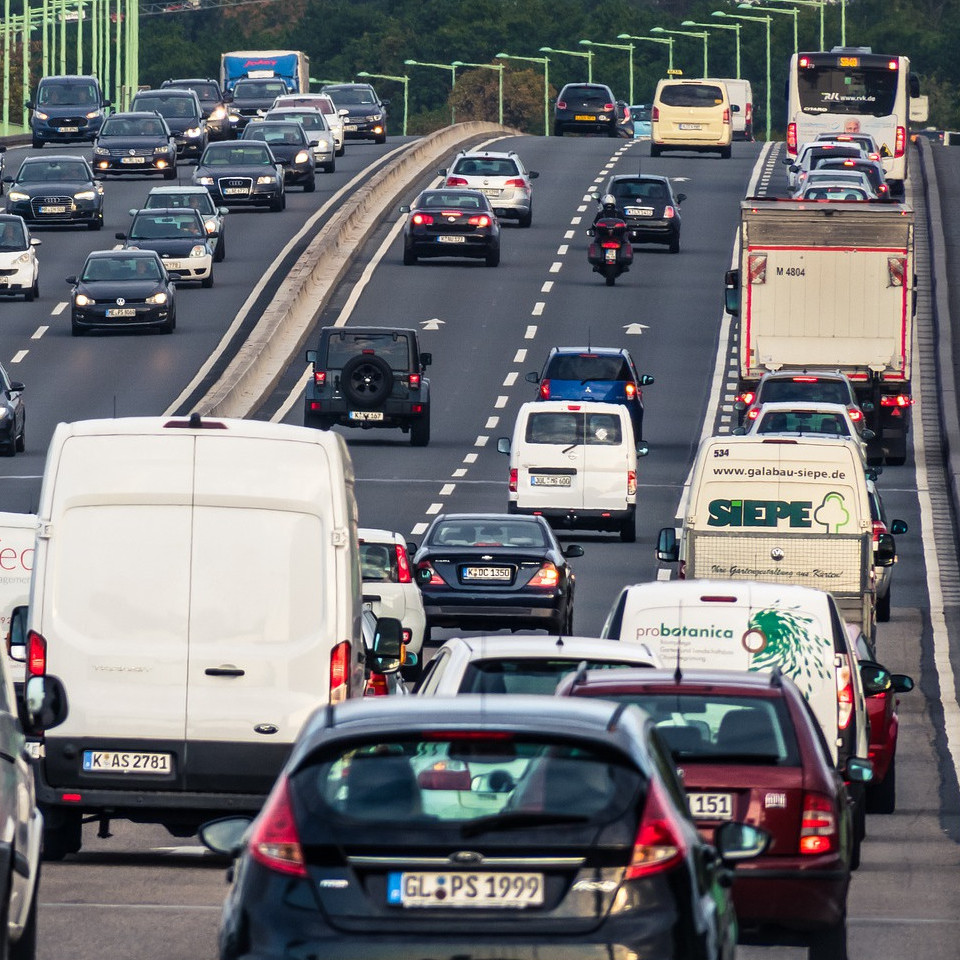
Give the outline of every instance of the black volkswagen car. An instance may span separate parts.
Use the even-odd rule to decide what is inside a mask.
[[[98,230],[103,227],[103,188],[86,158],[72,155],[49,155],[26,158],[22,163],[16,177],[3,177],[3,183],[8,184],[6,212],[22,216],[27,223],[55,225],[85,223],[89,229]]]
[[[538,516],[487,514],[439,514],[428,528],[413,561],[427,619],[426,640],[432,627],[458,627],[463,629],[538,628],[571,636],[573,629],[575,576],[566,559],[583,556],[583,547],[572,543],[562,549],[546,520]]]
[[[95,328],[131,330],[156,329],[163,333],[172,333],[176,325],[176,305],[174,285],[159,255],[154,250],[106,250],[89,253],[80,275],[65,278],[72,287],[71,332],[75,337]]]
[[[257,820],[235,817],[204,825],[200,839],[217,852],[237,857],[219,931],[219,960],[325,957],[406,960],[563,958],[567,960],[733,960],[737,930],[724,867],[760,854],[769,836],[734,821],[718,828],[715,847],[700,839],[671,757],[646,714],[634,706],[573,697],[462,695],[425,701],[414,696],[358,700],[321,708],[308,720]]]
[[[680,204],[687,198],[684,193],[674,193],[669,177],[646,175],[617,175],[609,177],[601,195],[613,195],[617,202],[617,207],[627,224],[631,244],[652,243],[665,244],[673,254],[680,252],[680,231],[681,225]]]
[[[398,210],[408,215],[403,232],[403,261],[405,265],[416,265],[418,258],[450,257],[483,258],[488,267],[497,267],[500,261],[500,223],[487,197],[480,190],[448,189],[424,190],[411,205],[402,205]]]
[[[554,136],[563,136],[565,132],[594,133],[614,137],[618,135],[617,103],[609,87],[603,84],[585,83],[571,83],[564,86],[556,100],[554,111]]]
[[[197,96],[192,90],[177,88],[166,88],[162,89],[142,91],[136,94],[131,105],[131,110],[153,112],[157,113],[164,118],[174,137],[178,157],[185,160],[196,160],[202,153],[208,141],[206,126],[203,117],[203,111]]]
[[[216,204],[230,206],[266,205],[275,212],[285,209],[284,172],[267,144],[254,141],[234,141],[209,144],[201,157],[193,176],[193,183],[207,188]]]
[[[105,121],[94,144],[92,154],[93,167],[100,173],[129,174],[161,173],[166,179],[175,179],[177,175],[177,148],[172,134],[163,117],[151,112],[115,113]]]
[[[124,249],[154,250],[159,254],[168,273],[177,281],[197,281],[205,288],[212,287],[214,282],[213,267],[215,241],[208,239],[203,218],[197,210],[192,208],[151,208],[131,211],[134,219],[127,233],[117,233],[115,238],[124,242]]]
[[[346,110],[348,114],[342,118],[345,139],[372,139],[377,143],[385,143],[387,138],[387,110],[390,100],[381,100],[372,86],[364,83],[346,83],[342,84],[329,84],[322,87],[321,92],[330,96],[338,110]]]
[[[313,144],[300,124],[294,121],[270,121],[249,123],[241,135],[241,140],[265,142],[270,148],[278,163],[283,167],[285,184],[290,185],[301,185],[305,192],[312,192],[316,189],[315,184],[316,169],[313,150]]]

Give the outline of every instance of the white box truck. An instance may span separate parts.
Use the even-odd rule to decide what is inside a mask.
[[[764,372],[790,368],[811,372],[840,370],[851,379],[869,428],[877,435],[871,446],[872,457],[882,455],[889,465],[905,462],[911,417],[911,352],[914,310],[914,211],[907,204],[882,202],[792,201],[769,199],[749,199],[741,203],[739,268],[726,273],[726,310],[739,318],[739,401],[748,405]]]
[[[80,849],[82,818],[100,819],[100,836],[107,836],[110,817],[163,825],[175,836],[190,836],[202,822],[227,812],[258,811],[305,720],[316,707],[363,693],[363,655],[354,475],[344,439],[333,433],[253,421],[201,419],[196,413],[190,419],[132,418],[59,424],[50,444],[40,495],[37,540],[25,649],[28,676],[54,675],[64,683],[71,709],[65,725],[44,735],[36,768],[38,798],[45,814],[45,856],[53,860]]]

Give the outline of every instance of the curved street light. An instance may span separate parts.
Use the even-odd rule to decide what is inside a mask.
[[[670,30],[660,27],[655,27],[651,28],[651,33],[660,33],[680,35],[698,38],[702,40],[704,45],[703,58],[703,73],[702,75],[705,79],[708,75],[708,34],[705,30],[697,32],[693,31]]]
[[[588,82],[593,83],[593,51],[581,52],[583,51],[564,50],[552,48],[548,46],[538,48],[540,53],[556,53],[575,57],[586,58],[588,62]]]
[[[408,102],[409,77],[379,74],[365,71],[360,71],[355,75],[359,77],[388,80],[398,82],[403,84],[404,94],[404,116],[402,128],[402,135],[407,136]]]
[[[763,23],[766,25],[766,139],[768,143],[771,138],[771,116],[770,112],[771,104],[771,26],[772,18],[768,15],[761,17],[729,14],[724,11],[713,11],[710,16]]]
[[[503,125],[503,73],[506,65],[501,64],[485,64],[465,62],[456,59],[451,65],[455,67],[468,67],[497,70],[499,74],[498,107],[498,121],[501,126]]]
[[[629,55],[629,103],[633,105],[634,99],[634,63],[633,54],[635,49],[634,44],[618,44],[602,42],[598,42],[582,39],[578,43],[585,46],[595,46],[628,51]]]
[[[819,8],[820,13],[819,50],[825,50],[825,23],[824,16],[826,4],[826,0],[764,0],[765,3],[779,3],[779,2],[796,4],[800,6],[811,6]]]
[[[544,66],[544,136],[549,136],[549,65],[550,61],[548,57],[538,57],[511,55],[502,52],[495,55],[494,59],[507,59],[539,63]]]
[[[742,24],[738,24],[700,23],[689,20],[685,20],[681,22],[681,26],[693,26],[702,27],[708,29],[719,29],[732,30],[736,32],[736,79],[741,79],[741,49],[740,32],[742,28]]]
[[[651,42],[668,45],[668,73],[673,70],[673,47],[675,42],[674,38],[670,37],[665,38],[631,35],[626,33],[622,33],[617,36],[618,39],[625,39],[639,41]]]

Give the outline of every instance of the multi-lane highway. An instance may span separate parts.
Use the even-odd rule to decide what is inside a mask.
[[[510,434],[518,405],[534,395],[523,374],[539,368],[551,345],[627,345],[656,383],[644,391],[649,456],[641,463],[637,544],[589,533],[565,538],[585,545],[577,570],[576,632],[595,635],[621,585],[658,576],[652,546],[658,528],[672,523],[699,437],[729,423],[729,334],[721,309],[722,272],[730,266],[740,199],[746,192],[775,192],[784,184],[775,153],[738,143],[731,161],[688,155],[651,160],[646,144],[583,138],[512,138],[497,143],[497,149],[516,149],[539,176],[531,230],[504,226],[501,267],[437,261],[404,268],[393,216],[369,243],[321,321],[421,327],[423,348],[432,351],[433,440],[427,449],[413,449],[400,432],[347,433],[358,476],[362,524],[395,528],[416,541],[432,515],[445,511],[505,509],[507,459],[496,453],[496,438]],[[920,688],[902,699],[897,814],[870,818],[862,868],[855,877],[850,903],[850,955],[888,960],[908,952],[920,960],[956,958],[960,921],[960,864],[957,779],[947,735],[958,711],[943,619],[944,591],[955,589],[956,557],[932,536],[940,493],[933,453],[935,391],[927,388],[921,397],[915,458],[884,473],[880,482],[889,515],[907,519],[912,532],[900,538],[891,623],[880,626],[879,655],[891,668],[913,674]],[[78,269],[86,251],[108,243],[151,184],[142,180],[109,184],[105,233],[41,231],[42,297],[36,304],[4,303],[0,358],[28,387],[28,453],[0,463],[4,509],[30,510],[35,503],[45,444],[57,420],[164,412],[180,395],[286,243],[327,200],[387,147],[351,144],[335,175],[319,177],[317,194],[290,193],[286,213],[232,213],[228,219],[228,252],[212,290],[182,289],[175,336],[70,336],[62,278]],[[169,960],[214,956],[217,909],[224,892],[223,867],[189,841],[176,840],[161,830],[117,822],[111,839],[98,839],[91,823],[79,856],[44,867],[40,917],[40,957]],[[609,289],[586,265],[584,232],[595,210],[586,195],[610,174],[638,168],[674,177],[685,194],[681,255],[655,247],[638,249],[632,270]],[[257,417],[301,423],[303,362],[297,358]],[[798,957],[796,950],[749,947],[747,957]],[[926,251],[918,268],[920,288],[929,292]],[[933,368],[926,366],[920,377],[932,386]]]

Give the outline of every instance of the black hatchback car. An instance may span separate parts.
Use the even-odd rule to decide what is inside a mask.
[[[339,111],[346,110],[347,114],[343,119],[344,139],[371,139],[378,143],[385,143],[387,138],[387,111],[390,101],[380,99],[375,90],[370,84],[360,83],[347,83],[343,84],[329,84],[322,87],[321,92],[330,96]]]
[[[4,177],[3,182],[9,185],[6,201],[6,212],[19,215],[29,223],[40,225],[86,224],[89,229],[98,230],[103,227],[103,187],[86,159],[73,155],[48,155],[26,158],[22,163],[16,177]]]
[[[646,175],[616,175],[610,177],[603,189],[602,194],[615,196],[618,209],[627,224],[631,244],[655,243],[668,245],[670,253],[678,253],[680,249],[680,230],[681,226],[680,205],[687,197],[682,193],[674,193],[669,177]]]
[[[315,179],[316,169],[313,150],[313,144],[300,124],[294,121],[269,121],[249,123],[240,137],[245,141],[259,141],[268,144],[274,156],[283,169],[286,185],[302,185],[304,192],[312,192],[316,190]]]
[[[408,215],[403,232],[403,264],[412,266],[421,258],[452,257],[483,258],[488,267],[497,267],[500,261],[500,223],[487,197],[480,190],[446,189],[424,190],[411,205],[402,205],[398,210]]]
[[[193,183],[207,188],[215,204],[229,206],[267,205],[274,213],[283,210],[286,204],[283,169],[265,143],[233,141],[210,144],[201,157],[193,176]]]
[[[563,87],[555,103],[553,128],[555,136],[563,136],[565,132],[588,133],[596,133],[615,138],[618,134],[617,102],[608,86],[600,84],[586,83],[571,83]]]
[[[160,173],[167,179],[175,179],[177,175],[177,147],[171,131],[162,117],[152,112],[114,113],[105,121],[93,146],[92,157],[93,166],[101,174],[133,174]]]
[[[433,520],[414,559],[415,575],[421,590],[427,622],[425,641],[432,627],[458,627],[464,629],[539,628],[555,634],[573,635],[575,576],[566,559],[583,556],[583,548],[574,543],[562,548],[544,517],[506,514],[440,514]]]
[[[307,722],[258,819],[231,818],[205,825],[200,838],[215,851],[239,857],[221,917],[220,959],[324,956],[430,960],[561,957],[571,960],[605,957],[645,960],[732,960],[737,927],[717,848],[700,840],[671,760],[647,716],[639,708],[573,698],[463,696],[433,699],[425,712],[420,698],[403,697],[357,700],[318,710]],[[732,822],[718,831],[717,847],[732,860],[757,855],[765,839],[758,830]]]

